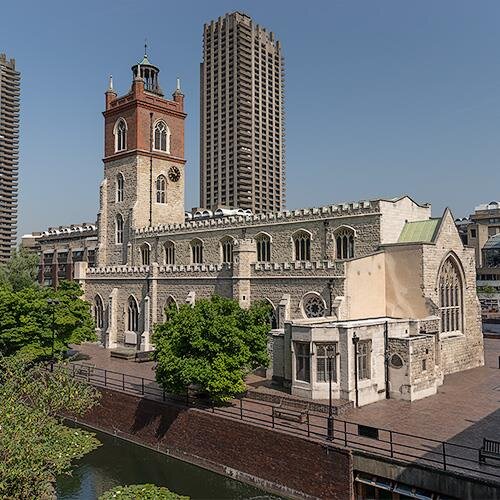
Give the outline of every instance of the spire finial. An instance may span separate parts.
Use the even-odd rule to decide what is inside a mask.
[[[144,55],[147,59],[147,38],[145,38],[144,43],[145,41],[144,46]]]
[[[181,90],[180,81],[180,77],[177,77],[176,88],[177,91],[180,91]]]
[[[111,91],[113,91],[114,90],[113,85],[113,77],[114,76],[110,75],[109,80],[109,86],[108,90]]]

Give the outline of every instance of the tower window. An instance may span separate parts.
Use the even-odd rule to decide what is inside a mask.
[[[116,201],[121,203],[124,199],[124,178],[123,176],[120,172],[117,176],[116,181]]]
[[[117,244],[122,244],[123,242],[124,225],[124,221],[122,215],[118,214],[116,217],[115,232],[116,239],[115,237],[115,239]]]
[[[154,127],[154,150],[161,151],[169,153],[170,151],[170,132],[165,122],[163,121],[158,121]]]
[[[126,122],[122,117],[116,122],[114,131],[115,139],[115,152],[119,152],[127,149],[127,126]]]
[[[166,179],[164,175],[159,175],[156,181],[156,202],[158,203],[165,204],[166,202]]]

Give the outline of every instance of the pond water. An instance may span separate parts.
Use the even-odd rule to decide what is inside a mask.
[[[89,500],[96,499],[104,492],[118,485],[139,484],[150,483],[168,488],[172,491],[196,499],[278,499],[258,489],[195,466],[100,432],[94,431],[102,446],[79,461],[72,476],[59,476],[57,483],[57,499],[62,500]]]

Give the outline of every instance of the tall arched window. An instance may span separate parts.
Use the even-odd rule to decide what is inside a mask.
[[[294,260],[299,261],[309,261],[311,257],[310,249],[311,247],[311,235],[306,231],[302,230],[295,233],[293,237],[294,243],[294,249],[295,251]]]
[[[222,262],[225,263],[232,263],[233,261],[233,252],[234,240],[230,237],[226,237],[221,240],[220,245],[221,243],[221,252]]]
[[[460,333],[462,329],[462,308],[463,288],[462,281],[457,264],[452,257],[448,257],[441,268],[439,279],[439,302],[441,325],[441,332],[446,333]]]
[[[142,265],[147,266],[151,265],[150,264],[150,260],[151,248],[149,244],[148,243],[144,243],[141,247],[141,261]]]
[[[277,329],[278,327],[278,318],[277,311],[273,304],[269,299],[265,299],[265,303],[269,306],[269,320],[271,328],[272,329]]]
[[[199,264],[203,263],[203,244],[201,240],[197,239],[196,239],[191,242],[190,247],[191,245],[191,259],[193,264]]]
[[[130,296],[128,302],[128,307],[127,326],[127,330],[131,332],[138,332],[139,328],[139,310],[137,302],[133,296]]]
[[[104,306],[103,301],[100,295],[96,295],[94,302],[94,314],[95,324],[98,329],[103,329],[104,325]]]
[[[257,262],[267,262],[271,261],[271,241],[270,236],[264,233],[257,235],[256,239],[257,253]]]
[[[154,149],[160,151],[169,152],[170,147],[169,146],[170,133],[166,123],[162,121],[158,121],[154,127]]]
[[[123,151],[127,149],[127,125],[124,119],[121,118],[116,122],[114,131],[115,139],[115,152]]]
[[[165,204],[166,202],[166,179],[164,175],[159,175],[156,181],[156,202],[158,203]]]
[[[167,298],[164,309],[164,320],[166,321],[170,319],[169,316],[169,310],[172,308],[178,309],[178,307],[177,303],[175,299],[171,294]]]
[[[124,226],[124,222],[123,218],[121,214],[117,214],[116,218],[115,229],[115,240],[117,244],[122,244],[123,242]]]
[[[167,241],[164,246],[164,261],[165,265],[174,265],[175,263],[175,246],[173,242],[171,241]]]
[[[116,178],[116,202],[122,202],[124,199],[124,178],[123,174],[119,173]]]
[[[335,233],[336,249],[336,259],[349,259],[354,257],[354,230],[347,228],[341,228]]]

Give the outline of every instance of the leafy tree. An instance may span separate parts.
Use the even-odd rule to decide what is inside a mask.
[[[186,496],[181,496],[167,489],[168,488],[156,486],[152,484],[145,484],[141,485],[120,486],[106,492],[100,496],[99,500],[112,500],[116,499],[129,500],[189,500],[190,497]]]
[[[37,282],[39,259],[38,255],[21,248],[15,251],[7,262],[0,267],[0,286],[16,292],[24,289],[38,286]]]
[[[89,304],[80,298],[83,293],[78,283],[72,282],[62,282],[58,289],[29,287],[16,291],[6,288],[0,288],[0,354],[9,355],[21,350],[27,352],[38,358],[48,358],[51,354],[53,333],[55,338],[54,349],[56,356],[66,351],[70,343],[79,343],[86,341],[95,340],[95,330]],[[59,303],[50,305],[49,299]]]
[[[98,391],[71,377],[63,365],[57,365],[53,373],[46,371],[40,364],[36,364],[26,355],[19,354],[14,356],[0,358],[0,498],[53,498],[55,481],[58,474],[69,473],[73,462],[99,446],[99,442],[91,433],[63,425],[61,414],[82,415],[98,401]]]
[[[168,309],[168,319],[165,323],[156,325],[154,336],[155,347],[154,358],[157,362],[156,373],[157,380],[168,392],[180,394],[192,384],[208,394],[216,401],[225,401],[245,390],[244,376],[251,370],[268,364],[267,339],[270,329],[269,306],[262,304],[253,305],[249,310],[242,309],[236,301],[215,296],[208,300],[198,300],[194,306],[183,305],[177,310],[174,304]]]

